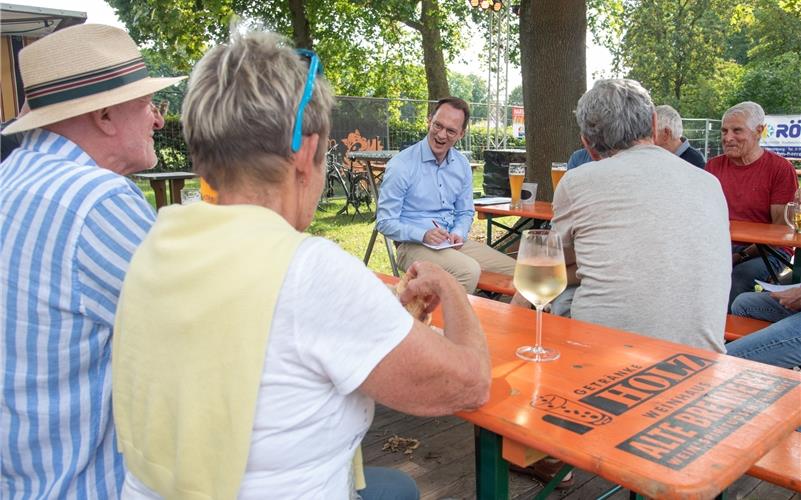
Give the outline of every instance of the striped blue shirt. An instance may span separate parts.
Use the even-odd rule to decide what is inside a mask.
[[[111,410],[110,344],[117,300],[130,259],[156,217],[137,186],[124,177],[98,166],[80,147],[60,135],[39,129],[26,134],[21,145],[0,166],[0,311],[0,334],[3,400],[0,409],[2,476],[0,495],[2,499],[37,498],[117,498],[124,478],[122,456],[117,452]]]

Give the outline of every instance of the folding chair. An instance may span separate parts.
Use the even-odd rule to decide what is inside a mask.
[[[399,269],[397,263],[395,252],[394,243],[391,239],[381,234],[384,240],[393,274],[395,277],[399,277]],[[369,261],[377,238],[380,233],[378,231],[375,225],[374,226],[363,261],[366,266],[369,265]]]

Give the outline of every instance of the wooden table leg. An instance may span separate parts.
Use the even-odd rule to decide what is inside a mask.
[[[502,456],[502,437],[488,430],[475,426],[475,449],[476,471],[476,491],[478,500],[490,499],[495,500],[503,500],[509,498],[508,462]]]
[[[181,189],[183,189],[185,183],[185,179],[170,179],[171,203],[174,204],[181,204]]]
[[[153,190],[155,195],[156,207],[157,210],[166,205],[167,203],[166,194],[166,190],[165,181],[161,179],[150,179],[150,185]]]

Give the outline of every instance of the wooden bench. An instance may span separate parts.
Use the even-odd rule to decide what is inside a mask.
[[[732,315],[727,315],[724,338],[727,342],[733,341],[770,325],[772,323],[756,319]]]
[[[781,487],[801,492],[801,432],[794,432],[765,455],[748,470],[747,474]]]
[[[513,283],[513,276],[504,274],[486,271],[482,271],[477,284],[477,289],[486,292],[492,299],[494,295],[500,295],[513,296],[516,290]]]

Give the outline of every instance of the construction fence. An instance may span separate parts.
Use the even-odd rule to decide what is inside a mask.
[[[347,164],[345,152],[361,150],[401,150],[425,137],[427,130],[427,119],[432,102],[424,100],[373,98],[338,96],[333,113],[333,124],[330,136],[330,147],[339,160]],[[180,120],[180,111],[183,93],[172,89],[166,89],[156,94],[153,102],[162,103],[166,111],[164,128],[156,133],[154,139],[159,162],[156,171],[191,171],[191,163],[183,137]],[[525,149],[525,138],[521,136],[519,127],[512,127],[515,106],[506,106],[506,136],[499,138],[493,134],[497,127],[487,121],[487,105],[483,103],[471,103],[471,116],[465,136],[457,145],[458,149],[470,151],[474,160],[480,162],[486,149],[498,149],[500,140],[502,149]],[[707,119],[684,119],[684,133],[693,147],[698,149],[708,158],[720,154],[720,121]]]

